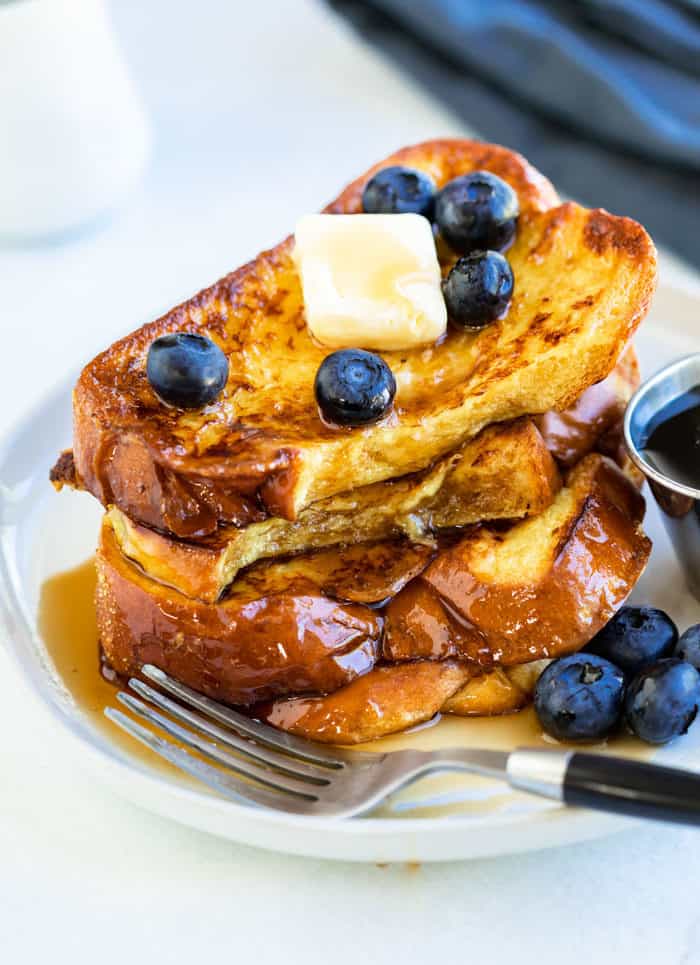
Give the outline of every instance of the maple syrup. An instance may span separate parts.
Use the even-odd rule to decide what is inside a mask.
[[[195,782],[152,751],[123,732],[104,716],[104,708],[109,707],[124,711],[116,696],[122,682],[102,659],[99,645],[94,602],[96,580],[95,561],[91,559],[72,569],[55,575],[44,581],[41,589],[38,614],[38,628],[50,659],[60,680],[84,718],[98,731],[129,756],[134,757],[193,786]]]
[[[694,355],[673,364],[649,381],[636,395],[627,414],[628,443],[632,457],[646,476],[691,593],[700,601],[700,466],[700,384],[696,381],[698,356]]]
[[[123,710],[115,695],[123,683],[101,659],[94,606],[96,579],[93,559],[50,578],[42,586],[39,605],[38,626],[49,657],[60,679],[80,711],[90,724],[128,756],[200,790],[205,788],[123,732],[103,716],[105,706]],[[467,718],[447,715],[407,732],[362,745],[361,750],[384,752],[405,749],[431,750],[452,746],[464,746],[508,750],[518,746],[545,747],[554,743],[542,732],[532,706],[509,716]],[[425,778],[401,792],[374,812],[377,816],[434,817],[462,814],[486,813],[512,807],[516,796],[505,784],[466,774],[440,773]],[[592,750],[639,758],[650,757],[651,748],[630,736],[621,735]]]
[[[646,438],[643,442],[643,449],[645,457],[670,479],[695,489],[700,489],[700,385],[690,389],[661,408],[651,421],[645,433]]]

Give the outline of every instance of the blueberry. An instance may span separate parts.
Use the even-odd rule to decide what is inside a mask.
[[[391,166],[378,171],[366,184],[362,196],[362,208],[365,213],[393,214],[398,213],[416,213],[431,218],[433,210],[436,186],[432,178],[422,171],[400,166]]]
[[[536,712],[543,729],[558,740],[573,741],[596,741],[605,738],[615,727],[621,717],[624,693],[624,676],[620,670],[608,661],[596,655],[579,653],[553,661],[544,671],[536,684],[534,703]]]
[[[517,195],[507,183],[489,172],[476,171],[448,182],[437,195],[435,206],[435,219],[442,235],[453,250],[460,253],[486,249],[503,250],[513,238],[519,211]]]
[[[687,629],[681,636],[674,651],[674,656],[691,664],[700,671],[700,624],[697,624]]]
[[[650,665],[660,658],[671,655],[678,639],[678,631],[673,621],[664,611],[648,607],[625,606],[621,608],[608,624],[592,639],[586,648],[587,652],[597,654],[609,660],[619,667],[629,676]]]
[[[453,323],[465,328],[480,328],[500,317],[506,309],[512,295],[514,282],[512,270],[507,260],[497,251],[478,251],[460,258],[453,267],[443,285],[443,292],[449,316]]]
[[[228,361],[221,349],[207,337],[191,333],[180,332],[159,337],[151,345],[148,352],[146,371],[151,386],[162,401],[170,405],[185,409],[201,408],[214,400],[225,386],[228,375]]]
[[[690,663],[674,658],[661,660],[641,671],[629,685],[625,702],[625,717],[629,728],[641,739],[654,744],[663,744],[680,735],[685,734],[697,715],[700,702],[700,674]]]
[[[318,370],[314,387],[316,399],[322,416],[328,422],[343,426],[359,426],[375,422],[385,414],[392,404],[396,390],[396,384],[390,368],[382,358],[375,354],[359,349],[345,349],[334,352],[325,358]]]

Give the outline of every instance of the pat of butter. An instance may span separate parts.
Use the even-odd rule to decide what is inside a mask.
[[[299,221],[295,235],[295,259],[301,277],[307,324],[313,336],[323,345],[336,348],[349,347],[385,350],[405,349],[437,341],[446,331],[447,315],[441,288],[441,275],[431,225],[427,219],[417,214],[359,214],[355,215],[307,215]]]

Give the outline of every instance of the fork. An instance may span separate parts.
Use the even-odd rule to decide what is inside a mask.
[[[118,701],[136,716],[217,764],[212,766],[113,707],[103,711],[111,721],[166,760],[229,799],[301,815],[347,818],[368,812],[393,793],[425,775],[439,771],[463,771],[506,781],[511,787],[568,804],[633,816],[689,824],[700,824],[700,773],[560,748],[518,748],[510,752],[452,747],[432,751],[404,750],[377,754],[315,743],[255,721],[187,687],[149,663],[142,668],[142,675],[159,689],[135,677],[127,681],[131,692],[119,691]]]

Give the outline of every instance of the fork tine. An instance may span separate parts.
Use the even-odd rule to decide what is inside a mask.
[[[302,798],[283,793],[279,793],[241,781],[232,775],[211,766],[193,757],[183,749],[158,736],[118,710],[108,707],[104,711],[106,717],[121,729],[181,770],[199,780],[223,796],[238,803],[255,804],[270,808],[302,814],[308,813],[311,802]]]
[[[149,721],[172,736],[242,777],[254,780],[273,790],[296,795],[304,798],[309,802],[317,799],[318,786],[299,781],[255,764],[251,761],[245,762],[220,749],[216,745],[165,717],[138,699],[127,693],[119,691],[116,698],[138,716]]]
[[[202,695],[177,681],[153,665],[146,664],[140,669],[144,676],[184,702],[208,714],[221,723],[231,727],[240,734],[250,737],[267,746],[312,763],[322,764],[327,767],[340,768],[350,759],[360,760],[371,755],[335,749],[332,751],[321,745],[278,730],[253,720],[213,700]]]
[[[182,706],[148,685],[135,678],[131,678],[128,682],[129,687],[150,703],[198,731],[233,749],[245,757],[284,773],[291,777],[308,780],[312,784],[327,785],[329,772],[327,768],[309,764],[271,750],[249,739],[239,737],[231,731],[218,726],[200,715]]]

